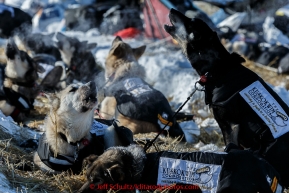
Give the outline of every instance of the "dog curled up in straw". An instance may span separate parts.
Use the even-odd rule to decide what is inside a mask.
[[[106,192],[108,190],[94,190],[90,187],[98,187],[98,185],[106,184],[108,188],[116,184],[120,187],[132,187],[136,189],[136,185],[155,185],[167,186],[177,184],[185,187],[185,185],[195,185],[190,189],[181,189],[182,192],[196,192],[214,193],[212,192],[223,193],[231,192],[238,193],[254,193],[259,192],[265,193],[282,192],[282,188],[279,184],[280,177],[274,168],[263,159],[256,156],[250,151],[239,150],[238,147],[231,146],[229,153],[195,152],[180,152],[164,151],[146,154],[141,146],[135,145],[131,145],[127,147],[112,147],[108,149],[100,156],[92,155],[84,160],[89,164],[86,172],[87,180],[84,184],[78,191],[78,193]],[[148,191],[145,189],[139,188],[140,191]],[[176,192],[173,188],[170,192]]]

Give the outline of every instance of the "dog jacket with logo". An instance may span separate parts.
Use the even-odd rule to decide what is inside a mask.
[[[164,186],[175,184],[185,187],[180,191],[191,192],[216,193],[234,192],[235,193],[254,193],[258,192],[263,193],[282,193],[282,188],[279,184],[279,175],[274,168],[263,159],[253,155],[251,151],[233,149],[227,154],[222,153],[196,152],[187,153],[175,152],[166,152],[148,153],[146,163],[144,168],[141,182],[145,184],[156,184]],[[201,191],[197,188],[185,189],[187,184],[198,186],[201,190]]]
[[[262,156],[280,173],[282,182],[289,187],[289,169],[288,165],[289,161],[289,119],[288,121],[289,110],[288,106],[283,101],[258,75],[241,65],[233,65],[226,71],[219,70],[219,74],[215,72],[212,77],[213,81],[208,81],[205,86],[205,97],[206,103],[212,107],[215,118],[223,132],[224,138],[228,139],[236,144],[256,151]]]
[[[180,127],[175,118],[173,120],[173,113],[169,104],[167,100],[163,94],[159,91],[153,88],[146,82],[139,78],[132,77],[130,78],[120,78],[113,84],[106,89],[105,94],[107,96],[114,96],[117,102],[117,108],[119,112],[125,116],[129,117],[133,119],[154,123],[159,125],[161,130],[167,123],[166,129],[168,129],[171,136],[175,137],[183,135],[183,132]]]

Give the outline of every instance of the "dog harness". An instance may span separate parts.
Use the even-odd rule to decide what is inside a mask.
[[[9,88],[7,88],[3,86],[5,78],[9,78],[5,76],[5,72],[4,69],[6,68],[1,66],[0,69],[0,100],[5,100],[10,104],[16,107],[15,108],[15,109],[10,116],[14,119],[18,116],[20,112],[29,112],[33,107],[33,102],[31,102],[24,96],[16,92]],[[33,85],[30,83],[24,83],[16,82],[17,85],[29,87],[34,86],[34,83]]]
[[[173,117],[173,113],[170,106],[165,97],[161,92],[153,88],[147,83],[141,79],[137,77],[123,77],[113,82],[113,84],[106,88],[105,93],[106,96],[113,96],[116,98],[118,111],[125,116],[129,117],[133,119],[144,121],[156,124],[158,124],[160,131],[168,123],[167,130],[169,130],[170,135],[174,137],[184,135],[179,125]]]
[[[288,119],[289,111],[289,107],[258,75],[241,65],[236,65],[225,72],[218,74],[214,73],[205,85],[205,102],[212,107],[214,116],[222,131],[225,139],[238,145],[255,151],[269,162],[281,175],[282,179],[282,183],[289,187],[289,169],[287,166],[289,159],[288,150],[289,152],[289,123]]]
[[[83,159],[91,154],[100,155],[104,152],[104,140],[103,136],[104,134],[104,130],[109,126],[97,121],[93,121],[92,127],[90,131],[91,135],[91,139],[90,141],[84,138],[78,142],[81,143],[85,146],[81,149],[78,149],[77,143],[69,144],[75,147],[75,154],[70,156],[64,155],[58,153],[56,157],[54,157],[54,153],[47,142],[45,133],[40,137],[37,152],[42,162],[50,168],[57,171],[65,171],[71,169],[72,171],[77,173],[81,171],[82,163]],[[62,138],[66,141],[66,137],[63,137],[64,134],[61,134]]]
[[[192,153],[170,152],[166,151],[154,153],[148,153],[141,181],[144,184],[157,184],[162,186],[162,187],[174,184],[181,185],[184,187],[191,187],[191,189],[186,189],[192,192],[212,193],[229,192],[236,192],[253,193],[257,192],[276,193],[282,193],[282,187],[279,183],[280,178],[278,173],[266,161],[254,156],[252,152],[233,149],[229,153],[219,152],[215,153],[205,152],[190,152]],[[244,170],[249,171],[251,172],[244,172]]]

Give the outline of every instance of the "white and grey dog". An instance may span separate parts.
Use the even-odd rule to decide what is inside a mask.
[[[94,120],[94,113],[97,103],[96,95],[97,95],[95,83],[93,82],[89,82],[85,84],[72,84],[58,93],[47,95],[51,105],[50,112],[48,113],[44,123],[45,131],[39,142],[39,146],[34,156],[34,163],[43,170],[54,173],[70,169],[74,172],[78,172],[81,170],[82,160],[91,154],[95,154],[100,155],[107,148],[116,145],[122,145],[118,138],[113,126],[103,129],[108,126]]]

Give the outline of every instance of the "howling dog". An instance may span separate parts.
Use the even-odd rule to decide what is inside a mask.
[[[169,129],[167,130],[172,137],[181,136],[184,134],[178,123],[177,123],[175,118],[172,120],[173,113],[167,100],[161,92],[153,88],[147,83],[144,81],[145,75],[145,70],[137,61],[145,51],[146,46],[142,46],[137,48],[132,48],[127,43],[123,42],[121,38],[117,36],[113,41],[107,58],[105,62],[105,76],[107,80],[105,90],[105,97],[100,106],[100,114],[106,119],[110,119],[114,118],[118,120],[120,125],[130,129],[135,134],[139,133],[158,132],[167,124]]]
[[[80,41],[76,38],[68,37],[61,33],[57,33],[56,37],[58,41],[56,44],[60,52],[63,61],[68,67],[67,78],[66,82],[69,84],[76,80],[82,82],[94,81],[96,75],[100,75],[99,73],[103,70],[102,66],[96,62],[91,50],[96,47],[96,43],[87,43],[87,41]]]
[[[191,189],[181,189],[182,192],[225,193],[229,192],[240,193],[254,193],[258,192],[267,193],[281,193],[282,188],[279,184],[279,175],[274,168],[263,159],[253,155],[250,151],[234,149],[233,146],[228,153],[194,152],[177,152],[165,151],[145,154],[143,148],[137,145],[131,145],[127,147],[113,147],[108,149],[100,156],[92,155],[85,159],[88,164],[86,175],[88,181],[79,189],[78,193],[85,192],[94,192],[89,190],[89,187],[99,187],[97,185],[106,184],[108,188],[112,184],[117,184],[121,187],[132,187],[146,192],[145,186],[137,188],[136,185],[160,185],[163,187],[176,183],[184,187],[190,185]]]
[[[95,83],[92,81],[85,84],[79,83],[72,84],[63,90],[57,93],[47,95],[51,105],[50,110],[46,117],[44,124],[45,132],[40,139],[38,148],[34,155],[34,163],[41,169],[50,173],[55,173],[72,169],[72,172],[77,173],[81,171],[82,161],[83,159],[91,154],[101,155],[107,147],[118,145],[129,145],[132,141],[132,134],[127,134],[131,139],[127,144],[124,144],[122,139],[118,139],[118,134],[115,128],[120,129],[114,125],[112,129],[106,125],[94,120],[94,114],[97,104],[96,94],[97,95]]]
[[[34,100],[39,93],[39,92],[48,87],[54,87],[59,81],[61,77],[62,73],[62,68],[57,66],[48,73],[44,73],[45,69],[43,67],[39,62],[37,58],[31,58],[25,51],[19,50],[12,38],[10,38],[7,43],[5,53],[7,60],[6,66],[0,66],[0,75],[1,73],[0,82],[1,87],[0,94],[0,110],[7,116],[11,116],[14,120],[18,122],[23,120],[33,107]],[[42,75],[43,77],[39,84],[37,83]]]
[[[10,116],[16,121],[21,121],[30,110],[33,109],[33,103],[35,98],[38,94],[40,90],[40,86],[35,82],[38,78],[38,72],[42,73],[45,70],[29,56],[26,52],[19,50],[12,38],[10,38],[7,43],[5,54],[7,58],[7,62],[6,66],[0,66],[0,79],[1,83],[0,98],[0,109],[6,116]]]
[[[257,153],[266,160],[280,173],[282,184],[289,188],[289,169],[288,165],[289,161],[289,108],[281,98],[259,76],[241,64],[246,61],[239,55],[235,53],[229,53],[220,42],[216,32],[212,31],[202,20],[195,18],[192,19],[188,18],[178,11],[171,9],[169,16],[172,25],[165,25],[164,28],[179,44],[184,54],[200,76],[206,76],[208,81],[204,84],[205,92],[205,102],[212,108],[214,116],[222,131],[224,138],[225,144],[233,143],[242,148],[249,148]]]

